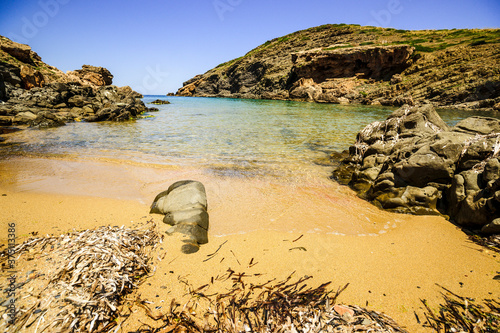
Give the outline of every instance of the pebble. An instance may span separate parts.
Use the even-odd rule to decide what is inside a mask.
[[[372,324],[372,321],[366,318],[364,318],[361,324],[365,326],[368,326]]]

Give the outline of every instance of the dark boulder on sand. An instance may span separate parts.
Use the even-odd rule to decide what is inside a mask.
[[[333,178],[355,190],[359,196],[384,209],[402,213],[421,214],[441,214],[447,216],[459,225],[489,233],[498,229],[494,221],[500,217],[500,120],[486,117],[469,117],[450,129],[430,105],[411,107],[406,105],[391,114],[385,121],[372,123],[359,132],[356,142],[349,150],[349,155],[334,172]]]

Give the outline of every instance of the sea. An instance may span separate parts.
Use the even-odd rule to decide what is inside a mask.
[[[341,152],[354,143],[357,133],[371,122],[384,120],[395,108],[378,106],[340,105],[285,101],[215,98],[144,96],[146,106],[159,108],[159,112],[149,112],[140,119],[126,122],[106,122],[96,123],[74,122],[61,127],[46,129],[30,129],[18,132],[8,138],[11,144],[1,149],[7,154],[33,154],[47,156],[72,156],[99,159],[110,159],[169,166],[193,166],[217,174],[245,177],[259,176],[288,177],[312,176],[316,173],[326,176],[321,170],[332,153]],[[438,110],[445,123],[452,126],[472,114],[462,110]],[[159,105],[148,104],[157,99],[169,100],[171,104]]]

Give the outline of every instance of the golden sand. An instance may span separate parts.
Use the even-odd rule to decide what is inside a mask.
[[[64,233],[73,229],[80,230],[105,225],[130,226],[153,219],[163,231],[169,227],[161,223],[162,215],[149,216],[149,205],[155,195],[177,180],[194,179],[202,181],[207,189],[210,219],[209,243],[202,246],[199,252],[189,255],[181,254],[178,237],[166,237],[162,247],[166,254],[163,260],[155,262],[157,269],[154,276],[140,286],[138,292],[142,298],[151,301],[155,311],[166,311],[172,298],[185,299],[187,283],[195,287],[210,283],[209,293],[222,291],[227,286],[217,283],[211,284],[212,279],[225,274],[228,269],[249,274],[263,274],[252,278],[258,281],[287,278],[294,270],[296,276],[313,276],[309,283],[312,287],[331,280],[333,288],[351,284],[338,300],[343,303],[358,305],[386,313],[411,332],[429,332],[417,322],[416,315],[424,322],[422,299],[426,299],[434,309],[441,300],[439,284],[461,295],[480,299],[500,296],[500,283],[492,278],[500,271],[499,256],[469,241],[464,233],[441,217],[420,217],[386,213],[359,199],[349,190],[330,181],[274,181],[270,179],[217,177],[196,169],[188,170],[112,163],[26,158],[16,158],[0,162],[0,203],[1,243],[6,244],[8,223],[16,222],[16,233],[20,242],[35,232],[39,235]],[[124,323],[125,331],[136,329],[144,322],[154,324],[139,310]]]

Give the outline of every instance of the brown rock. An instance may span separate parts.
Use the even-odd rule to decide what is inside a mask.
[[[30,89],[36,87],[41,87],[45,84],[45,80],[43,75],[42,74],[42,73],[37,70],[35,70],[29,66],[27,66],[23,65],[22,67],[21,65],[21,73],[20,71],[21,79],[22,81],[25,89]]]
[[[69,72],[66,74],[76,76],[84,82],[91,85],[98,86],[106,86],[112,84],[113,75],[106,68],[87,65],[83,65],[82,69]]]
[[[8,40],[1,39],[0,45],[0,49],[20,61],[26,64],[31,64],[34,62],[31,58],[31,52],[32,54],[31,48],[27,45],[18,43]]]

